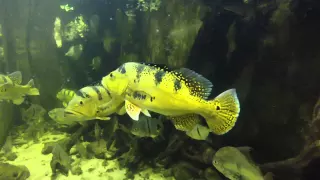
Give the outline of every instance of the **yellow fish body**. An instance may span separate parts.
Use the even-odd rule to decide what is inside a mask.
[[[75,94],[75,91],[67,89],[62,89],[62,90],[58,92],[56,96],[58,100],[59,99],[61,101],[62,101],[64,107],[67,107],[68,103],[71,101]]]
[[[112,99],[110,94],[107,89],[102,86],[88,86],[83,88],[76,92],[76,93],[65,109],[65,113],[70,114],[67,116],[72,116],[78,121],[83,121],[95,119],[105,120],[109,120],[109,115],[116,112],[121,115],[125,113],[125,111],[123,111],[123,101],[119,101],[112,104],[108,107],[102,110],[97,108],[102,104],[108,103]]]
[[[233,128],[240,112],[240,106],[235,89],[228,90],[222,93],[212,100],[206,100],[211,92],[212,85],[210,81],[189,69],[183,68],[176,70],[169,70],[164,68],[132,62],[128,62],[118,68],[110,73],[102,79],[102,85],[108,89],[112,95],[122,97],[125,101],[126,111],[132,118],[138,117],[139,110],[147,115],[146,109],[167,116],[179,116],[187,114],[198,114],[204,117],[210,129],[216,134],[224,134]]]

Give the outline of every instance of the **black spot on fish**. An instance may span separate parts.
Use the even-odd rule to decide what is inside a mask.
[[[7,78],[6,80],[5,76],[2,76],[2,78],[5,84],[7,82]]]
[[[83,92],[80,90],[76,92],[76,95],[81,97],[84,98],[86,97],[84,93],[85,92]]]
[[[135,99],[142,100],[146,99],[146,95],[142,94],[138,92],[134,92],[133,95],[134,100]]]
[[[136,68],[136,73],[137,71],[136,78],[135,82],[139,82],[141,77],[141,73],[142,73],[145,67],[144,65],[138,65]]]
[[[121,74],[125,74],[126,72],[125,65],[124,64],[122,65],[118,68],[118,70]]]
[[[166,73],[163,71],[161,70],[156,73],[155,74],[155,81],[156,85],[160,84],[162,81],[163,77]]]
[[[150,101],[152,102],[155,98],[156,97],[150,97]]]
[[[175,92],[176,91],[177,91],[181,89],[181,84],[180,80],[176,79],[174,83]]]
[[[96,92],[98,96],[98,100],[102,100],[102,95],[98,88],[96,86],[92,86],[92,89]]]
[[[220,110],[220,106],[218,106],[217,105],[216,110]]]

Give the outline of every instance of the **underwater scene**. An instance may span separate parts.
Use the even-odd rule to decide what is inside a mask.
[[[320,1],[314,0],[0,0],[0,180],[242,180],[320,180]]]

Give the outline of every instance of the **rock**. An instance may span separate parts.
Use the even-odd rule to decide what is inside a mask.
[[[17,166],[6,163],[0,163],[0,179],[7,180],[26,180],[30,175],[30,173],[27,167],[25,166]]]
[[[56,144],[53,149],[52,152],[53,155],[50,164],[53,176],[54,175],[55,175],[58,169],[62,174],[63,174],[67,176],[69,171],[71,168],[71,164],[72,160],[69,156],[60,145],[61,144]]]
[[[47,142],[49,143],[45,143],[43,149],[42,150],[42,154],[46,155],[51,153],[55,144],[57,143],[55,142]]]
[[[107,153],[107,149],[106,148],[107,142],[105,140],[101,139],[98,141],[90,143],[87,147],[87,151],[90,153],[93,153],[96,158],[103,159],[105,158],[105,154]]]
[[[10,152],[5,155],[5,156],[8,161],[14,161],[17,157],[16,153],[12,152]]]
[[[71,173],[74,175],[81,175],[83,172],[81,168],[78,166],[73,167],[71,169]]]
[[[206,180],[222,180],[222,179],[217,171],[212,168],[207,168],[204,172],[204,176]]]

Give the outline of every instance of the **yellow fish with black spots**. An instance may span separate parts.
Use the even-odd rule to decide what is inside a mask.
[[[184,68],[173,70],[167,68],[154,65],[150,65],[133,62],[129,62],[122,65],[118,68],[110,73],[102,79],[102,85],[108,89],[113,97],[122,97],[125,102],[126,111],[133,120],[138,120],[140,112],[148,116],[150,115],[148,110],[167,116],[179,116],[187,114],[198,114],[205,118],[207,124],[212,132],[219,135],[225,134],[233,128],[236,122],[240,112],[240,106],[235,89],[230,89],[222,93],[212,100],[207,100],[210,94],[213,86],[211,82],[205,78],[191,70]],[[110,103],[102,106],[109,106]]]
[[[125,114],[126,112],[124,108],[124,104],[123,101],[118,101],[104,109],[98,109],[99,106],[103,104],[108,103],[112,98],[110,93],[107,89],[102,86],[88,86],[83,88],[76,92],[74,96],[65,109],[64,114],[60,113],[67,117],[71,117],[74,121],[78,121],[78,122],[96,119],[104,120],[108,120],[111,118],[107,117],[115,112],[121,115]]]
[[[75,94],[75,91],[67,89],[63,89],[57,93],[56,98],[60,100],[65,108],[66,106],[67,108],[68,103],[71,101]]]

